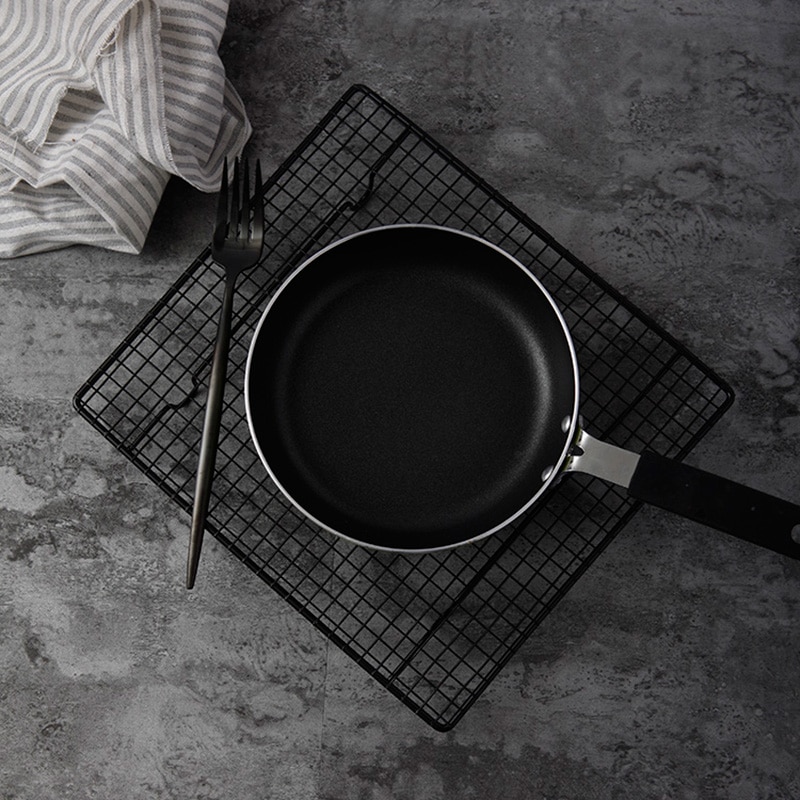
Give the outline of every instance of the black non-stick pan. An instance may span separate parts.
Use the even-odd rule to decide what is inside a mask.
[[[246,409],[253,440],[272,479],[295,506],[316,524],[367,547],[406,551],[427,551],[457,546],[491,534],[527,512],[553,482],[569,471],[582,471],[627,487],[630,496],[654,504],[795,558],[800,558],[800,506],[650,453],[635,454],[589,437],[578,424],[579,368],[569,330],[552,297],[525,267],[499,248],[471,234],[427,225],[401,225],[370,229],[341,240],[312,256],[285,281],[263,314],[251,344],[246,375]]]

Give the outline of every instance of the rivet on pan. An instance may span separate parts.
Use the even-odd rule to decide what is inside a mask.
[[[571,426],[572,419],[569,415],[562,420],[561,424],[561,428],[564,433],[568,432]]]
[[[544,469],[542,473],[541,478],[542,482],[547,481],[551,476],[554,470],[554,466],[551,465]]]

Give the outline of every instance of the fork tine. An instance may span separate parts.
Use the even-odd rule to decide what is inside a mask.
[[[233,181],[232,182],[230,220],[231,224],[229,235],[235,238],[238,234],[238,226],[240,218],[239,191],[239,174],[240,170],[239,159],[238,157],[234,159]]]
[[[259,242],[263,239],[264,217],[264,213],[262,197],[262,179],[260,163],[260,159],[257,158],[255,168],[255,178],[254,195],[255,205],[253,217],[252,234],[253,240]]]
[[[249,173],[249,163],[247,158],[242,158],[243,172],[242,190],[241,223],[241,238],[246,242],[249,237],[250,215]]]
[[[221,183],[219,192],[216,223],[213,237],[215,245],[220,245],[227,234],[228,214],[228,162],[226,157],[223,163],[223,167]]]

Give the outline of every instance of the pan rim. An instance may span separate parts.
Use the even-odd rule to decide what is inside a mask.
[[[249,345],[245,372],[244,393],[246,415],[250,436],[262,464],[273,482],[285,498],[307,519],[319,527],[353,544],[373,550],[396,553],[420,554],[446,551],[479,541],[503,529],[528,511],[560,476],[577,432],[580,395],[579,366],[573,339],[565,319],[554,298],[537,277],[516,258],[502,248],[474,233],[444,226],[427,223],[397,223],[371,227],[349,234],[330,243],[306,259],[283,280],[260,316]],[[310,513],[286,489],[274,472],[256,434],[250,398],[251,375],[255,350],[263,326],[273,307],[290,284],[313,263],[330,251],[356,238],[399,229],[417,230],[426,229],[471,239],[477,244],[491,248],[523,272],[535,285],[550,305],[560,324],[570,355],[574,388],[572,407],[568,414],[568,424],[563,425],[564,443],[560,456],[547,475],[543,475],[541,484],[524,504],[499,524],[461,541],[427,548],[408,548],[387,546],[361,540],[324,522]]]

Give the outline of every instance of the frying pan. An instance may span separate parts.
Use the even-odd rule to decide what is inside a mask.
[[[626,487],[631,497],[661,507],[794,558],[800,558],[800,506],[651,453],[636,454],[590,437],[579,424],[579,369],[574,345],[565,321],[549,293],[521,263],[496,246],[469,233],[430,225],[396,225],[370,229],[344,238],[307,259],[279,288],[259,321],[248,355],[245,388],[246,413],[253,441],[269,475],[292,504],[317,525],[363,546],[394,551],[431,551],[457,546],[490,535],[530,510],[552,483],[572,471],[584,472]]]

